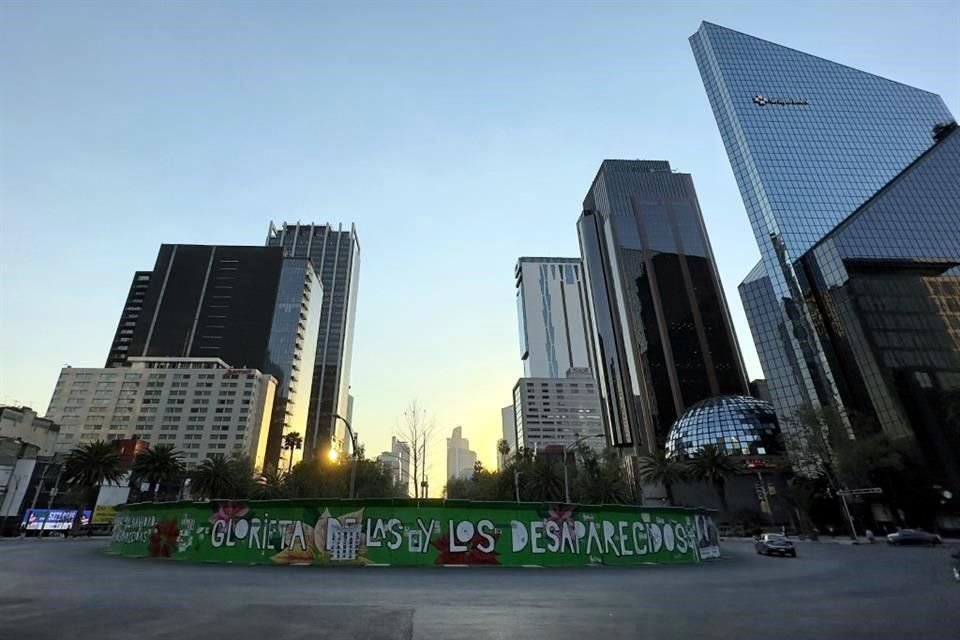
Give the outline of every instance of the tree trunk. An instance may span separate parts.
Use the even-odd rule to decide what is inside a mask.
[[[729,512],[729,509],[725,492],[725,483],[721,481],[715,483],[715,488],[718,494],[721,504],[723,512],[726,514]]]
[[[674,499],[672,483],[666,482],[664,484],[666,492],[668,503],[670,506],[674,506],[675,502]]]
[[[160,483],[156,481],[153,485],[153,501],[154,503],[158,502],[158,495]]]
[[[288,472],[289,474],[292,470],[292,466],[293,462],[292,459],[293,451],[291,448],[290,452],[290,456],[288,462]]]

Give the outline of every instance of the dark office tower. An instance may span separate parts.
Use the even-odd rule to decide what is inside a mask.
[[[305,457],[317,457],[326,454],[331,446],[342,452],[346,451],[347,439],[343,423],[335,418],[336,414],[348,419],[350,374],[359,266],[360,249],[354,225],[346,232],[341,226],[335,230],[329,225],[304,224],[283,224],[279,229],[271,223],[267,239],[267,246],[282,247],[288,256],[311,258],[325,290],[316,344],[316,352],[305,442]]]
[[[135,327],[141,312],[144,300],[150,280],[151,272],[147,271],[136,271],[126,299],[105,366],[110,367],[125,366]]]
[[[280,446],[284,431],[306,431],[306,406],[312,380],[300,371],[311,371],[323,291],[309,259],[284,258],[283,249],[270,247],[190,245],[161,245],[126,353],[130,356],[190,357],[216,357],[236,368],[255,368],[278,379],[264,464],[277,465],[281,456]]]
[[[598,378],[610,445],[632,448],[636,451],[661,449],[674,420],[690,405],[716,395],[748,393],[745,373],[690,174],[674,173],[667,161],[606,160],[602,164],[585,201],[578,228],[593,322]]]
[[[763,258],[739,287],[774,406],[787,430],[798,407],[832,405],[853,412],[847,426],[852,437],[877,428],[901,443],[915,442],[939,481],[960,490],[960,426],[956,421],[960,385],[957,278],[960,261],[960,177],[957,134],[948,123],[954,120],[940,96],[705,22],[691,38],[693,51]]]

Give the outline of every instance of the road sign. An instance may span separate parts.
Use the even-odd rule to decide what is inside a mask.
[[[881,494],[883,493],[882,488],[876,487],[867,488],[848,490],[841,490],[837,492],[840,495],[848,496],[853,495]]]

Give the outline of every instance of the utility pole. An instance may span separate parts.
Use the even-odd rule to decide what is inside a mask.
[[[44,468],[38,481],[37,485],[28,514],[34,510],[45,481],[45,476],[50,464],[49,462],[44,462]],[[41,538],[43,534],[43,526],[45,526],[45,519],[38,534]],[[21,538],[26,538],[26,528],[21,533]]]
[[[518,503],[520,502],[519,485],[519,478],[520,472],[514,467],[515,494],[516,498],[516,502]]]
[[[48,519],[50,511],[52,508],[54,499],[58,493],[60,481],[66,464],[61,463],[54,487],[51,489],[47,506],[47,511],[44,515],[43,521],[41,525],[41,536]]]
[[[428,485],[426,469],[427,443],[425,433],[422,446],[422,453],[421,457],[422,459],[421,472],[422,480],[421,484],[424,490],[422,498],[428,498]]]

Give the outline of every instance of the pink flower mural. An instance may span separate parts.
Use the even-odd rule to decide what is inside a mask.
[[[219,520],[228,521],[235,519],[243,518],[249,512],[249,508],[246,504],[237,502],[223,502],[219,504],[219,510],[210,516],[209,522],[213,523]]]

